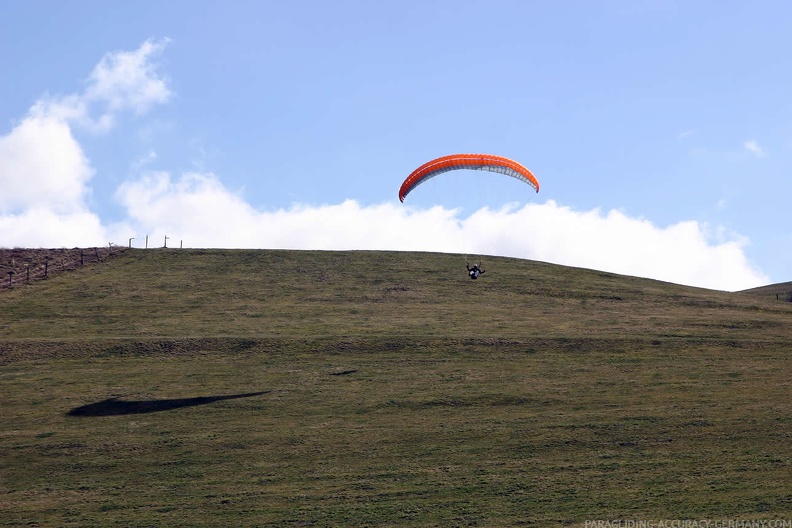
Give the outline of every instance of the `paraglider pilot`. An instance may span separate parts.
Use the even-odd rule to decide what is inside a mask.
[[[484,273],[486,271],[480,269],[479,265],[474,264],[473,268],[472,266],[471,268],[466,262],[466,267],[470,278],[474,280],[478,278],[480,274]]]

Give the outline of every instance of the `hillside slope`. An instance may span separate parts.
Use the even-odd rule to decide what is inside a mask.
[[[779,301],[792,302],[792,282],[783,282],[740,291],[741,292],[736,292],[740,295]]]
[[[485,258],[486,273],[475,282],[466,277],[464,256],[428,253],[129,249],[115,257],[0,292],[0,401],[4,402],[0,439],[0,526],[592,526],[591,520],[696,520],[792,519],[789,479],[792,463],[792,304],[761,295],[727,293],[517,259]]]
[[[375,336],[514,339],[537,338],[629,337],[634,338],[694,337],[703,339],[786,340],[792,336],[792,304],[754,297],[525,260],[492,257],[484,260],[485,273],[477,282],[466,278],[464,257],[458,255],[362,251],[335,252],[255,250],[128,250],[114,259],[30,285],[1,292],[0,339],[243,337],[247,338],[288,337]]]

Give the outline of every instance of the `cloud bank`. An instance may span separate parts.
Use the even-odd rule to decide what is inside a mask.
[[[768,278],[748,262],[744,250],[748,240],[692,220],[661,227],[616,211],[578,211],[555,202],[515,204],[497,210],[483,209],[463,218],[458,211],[437,207],[421,210],[395,202],[363,206],[351,198],[339,204],[319,205],[298,204],[286,209],[263,211],[251,206],[242,196],[226,188],[218,174],[191,171],[180,175],[143,169],[157,160],[151,152],[132,177],[117,188],[115,198],[125,211],[124,221],[108,224],[86,206],[95,171],[73,132],[75,126],[96,133],[109,133],[123,112],[142,114],[173,97],[165,80],[157,71],[156,59],[168,41],[147,41],[136,51],[107,54],[88,77],[84,92],[60,97],[42,97],[8,133],[0,137],[0,247],[64,247],[105,245],[110,241],[125,246],[132,237],[139,248],[147,235],[153,248],[170,236],[170,245],[187,247],[421,251],[508,256],[602,270],[715,289],[736,290],[767,284]]]
[[[120,187],[118,197],[129,213],[128,233],[158,233],[157,241],[166,234],[190,247],[311,249],[337,250],[362,249],[464,253],[474,256],[493,255],[532,259],[717,289],[736,290],[767,284],[767,278],[749,263],[744,253],[745,239],[693,221],[685,221],[661,228],[644,219],[631,218],[618,211],[577,211],[551,201],[541,204],[512,205],[498,210],[483,209],[463,218],[457,211],[443,208],[416,209],[396,203],[363,206],[351,199],[339,204],[317,206],[299,205],[274,211],[258,211],[223,185],[215,175],[204,173],[188,173],[174,180],[168,173],[150,173]]]

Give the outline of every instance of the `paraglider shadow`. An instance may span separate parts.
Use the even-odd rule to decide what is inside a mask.
[[[111,398],[98,402],[74,408],[68,412],[66,416],[83,417],[95,417],[140,414],[175,410],[182,408],[209,404],[219,401],[258,396],[272,391],[257,392],[231,395],[214,396],[173,399],[128,401]]]

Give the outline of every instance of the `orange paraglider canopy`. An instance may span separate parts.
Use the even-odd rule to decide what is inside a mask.
[[[488,171],[508,175],[529,184],[538,192],[539,188],[539,183],[533,174],[525,167],[516,161],[500,156],[485,154],[455,154],[437,158],[420,166],[405,179],[399,191],[399,198],[402,203],[405,197],[416,187],[427,180],[439,174],[450,171],[463,169]]]

